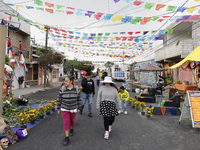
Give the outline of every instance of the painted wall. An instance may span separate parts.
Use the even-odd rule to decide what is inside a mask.
[[[14,73],[15,71],[14,82],[13,81],[14,88],[12,89],[19,89],[18,78],[18,77],[23,75],[25,78],[25,70],[23,66],[21,65],[20,64],[18,68],[18,66],[15,62],[15,66],[14,64],[15,68]],[[24,83],[26,82],[23,82],[23,86],[22,86],[24,89]]]

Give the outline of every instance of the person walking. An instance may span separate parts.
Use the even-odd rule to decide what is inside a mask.
[[[100,81],[100,77],[98,73],[96,77],[97,86],[99,86]]]
[[[63,124],[66,138],[65,136],[65,138],[63,144],[64,146],[68,145],[69,141],[69,136],[73,136],[75,121],[76,112],[77,113],[79,113],[81,108],[81,103],[80,94],[79,90],[77,86],[73,85],[73,78],[69,76],[68,75],[65,79],[65,85],[60,88],[59,94],[57,100],[57,114],[60,115],[62,111],[63,120]]]
[[[118,94],[121,101],[121,105],[124,105],[124,114],[127,114],[127,103],[129,99],[129,92],[126,90],[125,89],[123,85],[122,87],[121,85],[120,90],[119,94]],[[119,113],[123,112],[122,108],[120,111],[119,109]]]
[[[80,112],[80,114],[81,116],[83,111],[84,105],[86,104],[87,98],[88,100],[88,108],[89,112],[88,116],[91,117],[92,117],[92,97],[94,97],[95,93],[95,89],[94,82],[91,78],[91,73],[87,73],[85,78],[83,78],[81,82],[81,86],[83,87],[82,92],[82,104]]]
[[[105,130],[104,139],[109,139],[109,132],[111,132],[113,123],[114,123],[115,117],[118,113],[116,103],[118,103],[119,109],[121,109],[121,105],[117,90],[115,88],[113,85],[113,83],[111,77],[105,77],[105,80],[101,82],[104,84],[99,88],[97,97],[96,108],[100,111],[100,115],[102,115],[104,119],[104,126]]]

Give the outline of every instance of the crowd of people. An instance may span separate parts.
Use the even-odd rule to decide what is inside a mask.
[[[65,133],[65,138],[63,144],[64,146],[68,145],[69,141],[69,136],[73,136],[75,121],[75,117],[77,113],[83,114],[84,106],[88,100],[88,116],[93,118],[92,111],[92,106],[93,98],[95,95],[95,85],[93,79],[91,79],[91,73],[88,72],[82,79],[81,83],[82,89],[82,95],[80,92],[78,87],[75,83],[72,77],[68,76],[64,79],[59,92],[57,102],[57,112],[60,116],[62,111],[63,121],[63,126]],[[109,139],[109,134],[112,130],[112,126],[115,120],[115,116],[116,116],[123,111],[122,106],[124,107],[124,114],[127,114],[127,102],[129,98],[129,94],[122,85],[119,92],[111,77],[108,77],[106,72],[101,72],[96,75],[96,86],[100,86],[98,90],[96,102],[96,107],[102,117],[103,115],[104,123],[103,121],[105,131],[104,135],[104,139]],[[99,85],[101,80],[102,86]],[[118,109],[117,107],[118,104]]]

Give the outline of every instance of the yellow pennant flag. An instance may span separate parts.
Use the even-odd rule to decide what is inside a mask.
[[[112,17],[112,21],[119,21],[124,17],[120,15],[115,15],[117,16]]]
[[[186,11],[189,13],[193,13],[193,11],[194,11],[198,8],[190,8]]]
[[[22,5],[16,5],[17,8],[21,7],[24,8],[26,8]]]
[[[41,23],[35,22],[36,24],[41,25]]]
[[[43,27],[40,28],[45,31],[47,30],[47,29]]]
[[[199,2],[200,0],[195,0],[195,2]]]

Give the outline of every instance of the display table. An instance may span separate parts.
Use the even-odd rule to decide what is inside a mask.
[[[198,90],[198,86],[196,85],[187,85],[179,84],[175,84],[173,87],[173,88],[184,91],[185,94],[187,91],[197,91]]]

